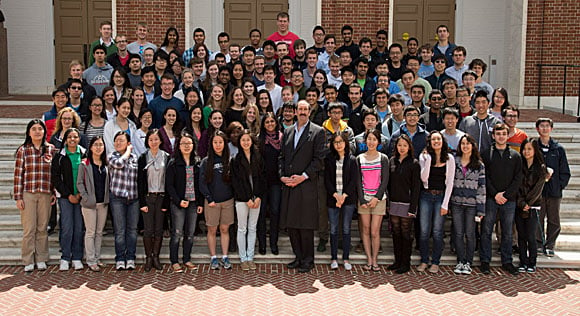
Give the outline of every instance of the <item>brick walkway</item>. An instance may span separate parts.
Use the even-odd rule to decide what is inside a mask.
[[[242,272],[236,264],[233,271],[209,271],[208,265],[202,265],[199,271],[175,274],[168,271],[144,273],[140,270],[117,272],[110,266],[102,272],[58,272],[56,266],[51,266],[48,271],[24,274],[21,267],[0,266],[0,300],[2,306],[1,315],[65,314],[84,315],[100,313],[104,315],[128,313],[139,315],[199,314],[204,315],[233,312],[242,315],[313,315],[346,315],[387,314],[416,315],[420,314],[505,315],[517,313],[523,315],[580,315],[580,270],[543,269],[534,274],[524,274],[517,277],[510,276],[493,267],[491,275],[474,274],[469,276],[455,276],[449,266],[442,267],[442,272],[436,275],[413,271],[404,275],[395,275],[386,271],[375,273],[364,272],[357,266],[352,272],[328,270],[327,265],[318,265],[311,274],[298,274],[282,265],[261,264],[256,272]]]

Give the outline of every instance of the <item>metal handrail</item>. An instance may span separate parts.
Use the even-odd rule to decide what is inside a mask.
[[[542,71],[542,67],[564,67],[563,83],[562,106],[562,114],[565,114],[565,101],[566,97],[567,77],[567,68],[580,68],[580,65],[564,64],[537,64],[538,68],[538,92],[537,109],[540,110],[541,92],[541,85]],[[577,116],[580,116],[580,78],[579,80],[578,102],[577,109]]]

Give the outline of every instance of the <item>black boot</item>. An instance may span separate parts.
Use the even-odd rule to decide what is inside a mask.
[[[163,237],[155,237],[153,243],[153,248],[152,261],[153,267],[157,270],[162,270],[163,266],[160,262],[159,257],[160,251],[162,244]]]
[[[144,267],[144,271],[148,272],[151,270],[153,263],[153,238],[151,237],[143,237],[143,240],[145,252],[146,257]]]

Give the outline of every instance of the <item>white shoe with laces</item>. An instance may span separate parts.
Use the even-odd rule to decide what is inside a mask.
[[[464,268],[463,262],[462,264],[461,262],[457,264],[454,270],[454,273],[457,274],[463,274]]]
[[[37,268],[39,271],[43,271],[47,269],[47,266],[45,262],[38,262],[37,264]]]
[[[78,260],[73,260],[72,262],[74,270],[82,270],[84,267],[82,263],[82,261]]]
[[[69,262],[65,260],[61,259],[60,261],[59,270],[62,271],[68,271],[69,269]]]
[[[24,272],[32,272],[34,269],[34,263],[27,265],[24,266]]]
[[[467,263],[463,265],[463,272],[461,273],[468,275],[470,275],[472,273],[472,269],[469,263]]]

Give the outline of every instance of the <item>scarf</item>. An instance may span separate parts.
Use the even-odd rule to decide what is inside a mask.
[[[273,133],[266,132],[265,136],[265,145],[270,145],[277,150],[280,150],[281,146],[282,133],[278,131]]]

